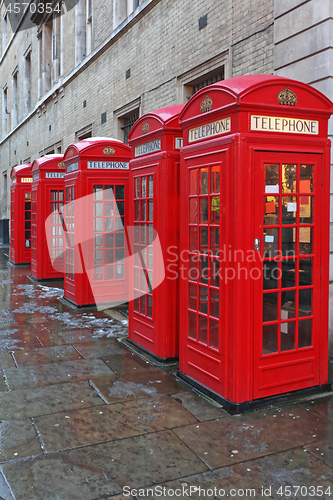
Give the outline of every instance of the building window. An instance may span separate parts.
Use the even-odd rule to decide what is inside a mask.
[[[53,22],[50,18],[43,26],[43,38],[42,36],[43,44],[42,50],[43,56],[43,94],[47,93],[51,88],[51,84],[52,74],[51,70],[52,66],[52,40]]]
[[[78,137],[78,141],[79,141],[90,138],[91,136],[92,138],[92,133],[91,131],[86,133],[85,133],[81,135]]]
[[[18,105],[18,72],[17,70],[13,73],[12,84],[12,127],[14,128],[18,123],[19,114]]]
[[[224,65],[215,71],[211,73],[205,74],[196,78],[191,81],[187,82],[183,89],[184,94],[183,97],[185,102],[191,98],[197,91],[207,86],[217,82],[225,79],[224,76]]]
[[[53,22],[52,18],[45,23],[41,26],[37,35],[38,41],[38,54],[39,62],[38,85],[38,97],[41,98],[45,94],[51,89],[52,73],[53,63],[52,65],[53,53],[52,47],[53,37]]]
[[[139,117],[139,109],[137,109],[129,115],[122,118],[123,124],[121,127],[122,132],[123,130],[123,134],[122,141],[126,144],[128,144],[128,136],[130,131],[132,127]]]
[[[24,112],[26,116],[30,111],[31,109],[31,50],[29,50],[25,57],[24,79]]]
[[[87,55],[91,53],[93,45],[93,0],[78,0],[75,6],[75,65],[79,64]]]
[[[141,4],[143,0],[113,0],[113,28],[115,29]]]
[[[8,42],[8,17],[7,13],[6,13],[3,18],[2,41],[2,52],[3,54],[5,50]]]
[[[8,195],[7,191],[8,187],[7,182],[7,171],[6,171],[4,172],[3,173],[3,183],[2,202],[2,216],[5,218],[7,218],[7,209]]]
[[[8,133],[9,128],[8,123],[8,118],[10,114],[10,113],[8,110],[8,89],[6,85],[5,88],[3,90],[3,137],[5,137]]]
[[[114,111],[114,136],[128,145],[128,135],[132,127],[136,121],[140,117],[141,97],[130,102]]]
[[[43,53],[42,49],[43,43],[43,35],[42,28],[38,31],[37,35],[38,45],[38,96],[39,100],[42,97],[43,93],[42,77],[43,69],[43,58],[42,53]]]
[[[52,83],[58,82],[61,72],[61,25],[62,27],[61,20],[61,15],[54,15],[52,23],[52,62],[53,66]]]
[[[40,155],[40,157],[45,155],[56,154],[61,154],[62,148],[61,141],[49,146],[39,153]]]
[[[86,55],[88,55],[91,53],[93,46],[93,4],[92,6],[93,0],[86,0]]]
[[[93,132],[92,128],[92,124],[89,125],[81,129],[75,133],[75,140],[76,142],[79,141],[86,139],[87,139],[93,136],[92,132]]]
[[[192,95],[193,95],[199,90],[207,86],[217,82],[220,81],[224,80],[224,67],[223,67],[217,72],[219,73],[208,76],[205,76],[197,81],[188,86],[190,86],[192,90]]]
[[[222,53],[194,68],[184,74],[179,76],[177,80],[177,102],[180,104],[185,103],[200,89],[215,83],[231,76],[231,59],[229,56],[229,50]]]

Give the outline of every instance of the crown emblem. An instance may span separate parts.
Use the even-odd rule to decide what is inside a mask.
[[[150,128],[148,123],[146,120],[142,126],[142,134],[144,134],[148,133]]]
[[[206,96],[202,101],[200,105],[201,113],[205,113],[206,112],[211,111],[213,105],[213,101],[207,94]]]
[[[109,146],[103,149],[103,154],[106,155],[115,155],[115,149]]]
[[[59,162],[57,166],[59,167],[57,168],[65,168],[65,164],[62,160],[62,162]]]
[[[293,92],[287,87],[286,89],[279,92],[277,96],[280,105],[284,105],[295,106],[297,102],[297,97],[295,93]]]
[[[71,148],[69,152],[69,157],[73,157],[73,151]]]

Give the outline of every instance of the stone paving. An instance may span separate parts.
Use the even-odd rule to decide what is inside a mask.
[[[59,302],[62,291],[60,283],[38,284],[29,281],[29,268],[12,267],[8,263],[8,248],[0,249],[0,500],[91,500],[137,498],[271,498],[333,498],[333,397],[331,393],[320,397],[299,400],[231,417],[217,404],[199,395],[175,376],[176,366],[165,370],[154,367],[122,345],[118,340],[127,334],[126,322],[113,319],[102,312],[74,312]]]

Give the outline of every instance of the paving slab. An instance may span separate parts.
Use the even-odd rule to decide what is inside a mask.
[[[184,385],[172,375],[153,367],[146,371],[142,370],[134,373],[128,373],[121,376],[113,377],[104,377],[96,378],[90,381],[91,384],[104,399],[108,404],[129,400],[148,397],[146,396],[154,397],[160,394],[171,394],[180,392],[184,389]]]
[[[218,408],[218,405],[211,402],[193,392],[186,391],[174,394],[172,396],[200,421],[205,421],[230,416],[227,412],[221,408]]]
[[[79,381],[63,384],[58,384],[51,386],[28,388],[5,392],[0,393],[0,420],[10,420],[49,414],[92,406],[105,405],[104,402],[86,381]]]
[[[14,500],[13,496],[12,496],[8,486],[1,472],[0,473],[0,500],[1,498],[4,500]]]
[[[189,497],[193,500],[201,500],[205,498],[219,499],[224,498],[267,498],[277,500],[284,498],[323,498],[327,500],[333,496],[333,470],[308,453],[301,448],[296,449],[214,470],[181,478],[177,480],[153,486],[150,490],[149,498],[156,500],[162,497],[160,492],[166,493],[165,497],[169,499],[185,499]],[[205,495],[204,492],[212,491],[217,493]],[[292,494],[288,495],[288,489]]]
[[[82,359],[82,356],[71,346],[56,346],[41,348],[37,349],[33,351],[17,351],[13,353],[13,358],[14,356],[16,362],[19,367],[24,366],[30,366],[34,365],[51,363]]]
[[[153,368],[150,364],[139,356],[127,350],[122,354],[115,354],[110,356],[106,356],[100,357],[113,371],[119,375],[130,373],[135,373],[136,370],[143,371],[152,370]]]
[[[199,396],[171,374],[153,367],[121,345],[114,337],[122,332],[115,323],[105,324],[102,312],[87,315],[70,311],[53,296],[56,290],[25,281],[30,270],[15,269],[3,278],[14,281],[0,296],[12,310],[19,309],[14,315],[21,322],[0,326],[0,369],[9,383],[9,391],[0,371],[0,460],[8,481],[15,494],[15,500],[124,500],[133,496],[124,495],[123,487],[142,488],[153,485],[173,486],[186,484],[204,488],[218,486],[225,489],[225,498],[232,488],[256,488],[258,498],[288,498],[288,494],[278,494],[278,486],[325,486],[333,484],[332,429],[332,402],[329,398],[299,403],[232,417],[214,404]],[[73,346],[80,354],[77,360],[66,360],[56,349]],[[0,473],[0,500],[13,500],[3,477]],[[326,498],[309,489],[298,498]],[[17,369],[8,348],[22,361]],[[36,362],[26,364],[25,358],[30,358],[37,348]],[[192,491],[191,498],[203,499],[204,495]],[[333,382],[333,363],[330,363],[330,378]],[[261,493],[260,487],[266,488],[267,496]],[[176,498],[189,498],[186,494]]]
[[[332,435],[333,431],[332,423],[302,408],[290,407],[285,407],[278,409],[254,412],[201,423],[174,430],[177,435],[203,460],[213,469],[246,460],[286,450],[309,443],[322,440]]]
[[[9,353],[0,353],[0,369],[2,369],[16,366],[12,356],[11,353],[7,352]]]
[[[305,448],[311,453],[319,459],[327,464],[331,467],[333,468],[333,449],[332,438],[328,439],[315,443],[311,445],[306,445]],[[333,490],[332,492],[332,497],[333,495]]]
[[[34,349],[42,346],[38,341],[36,338],[36,345],[34,346],[25,342],[15,339],[9,337],[1,340],[0,353],[12,352],[17,351],[25,350],[25,351],[29,350],[31,351]]]
[[[133,500],[134,498],[133,496],[129,495],[126,492],[126,495],[118,495],[107,497],[104,499],[102,500]]]
[[[12,489],[16,500],[95,500],[109,492],[109,495],[120,494],[124,485],[134,485],[142,487],[205,471],[207,467],[171,431],[167,430],[87,447],[59,453],[45,457],[12,463],[3,464],[3,472]]]
[[[106,476],[102,473],[95,472],[95,467],[91,467],[84,465],[78,466],[66,459],[69,457],[56,455],[56,456],[38,460],[20,462],[16,464],[5,464],[3,467],[3,472],[6,478],[9,483],[16,500],[94,500],[118,493],[122,490],[113,482],[111,477]]]
[[[331,421],[333,421],[333,396],[331,396],[324,398],[320,398],[310,401],[305,404],[303,404],[303,407],[307,409],[307,410],[315,413],[320,416],[330,420]]]
[[[16,420],[0,423],[0,462],[28,457],[36,455],[42,455],[43,451],[39,442],[36,431],[30,419],[23,419],[21,420]]]
[[[30,350],[42,347],[42,345],[34,334],[29,333],[25,331],[19,331],[19,329],[13,329],[13,331],[7,328],[8,329],[0,331],[0,351],[2,353],[19,349]]]
[[[41,332],[36,334],[38,338],[44,347],[56,346],[69,344],[80,343],[84,343],[94,341],[94,337],[92,332],[87,329],[76,329],[72,330],[62,329],[59,331],[55,331],[52,327],[52,331],[48,332]]]
[[[78,344],[78,343],[74,344],[76,350],[80,353],[82,357],[86,359],[94,357],[103,357],[126,352],[126,348],[121,345],[117,340],[113,339],[103,339],[101,340]]]
[[[4,371],[0,370],[0,392],[7,391],[8,389],[3,376],[3,372]]]
[[[85,409],[71,412],[37,417],[34,420],[36,426],[44,447],[47,453],[114,440],[121,439],[136,435],[154,432],[190,424],[197,422],[196,418],[184,409],[180,404],[170,397],[161,397],[135,400],[123,403],[117,403],[109,406]]]
[[[31,310],[31,312],[15,312],[15,316],[16,319],[18,324],[22,326],[26,326],[28,324],[41,326],[42,325],[48,325],[49,321],[48,320],[45,316],[40,316],[34,313],[34,308],[32,305]],[[17,311],[19,309],[14,309],[14,311]]]
[[[43,365],[27,366],[16,368],[12,368],[4,369],[6,380],[10,390],[14,390],[29,387],[42,386],[67,382],[75,380],[86,380],[102,376],[110,376],[114,373],[103,361],[97,358],[92,358],[87,360],[81,359],[74,361],[64,361],[60,363],[51,363]]]

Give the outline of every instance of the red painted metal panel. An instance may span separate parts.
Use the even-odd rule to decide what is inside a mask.
[[[214,380],[215,381],[220,384],[221,380],[221,361],[218,359],[214,359],[211,355],[207,354],[200,350],[189,345],[188,350],[188,365],[192,368],[194,372],[198,370],[200,372],[209,379],[212,379],[212,384]]]
[[[31,184],[32,180],[31,171],[31,163],[13,167],[11,174],[12,183],[11,190],[11,225],[10,229],[11,235],[11,240],[10,259],[13,264],[28,264],[31,260]]]
[[[321,192],[322,168],[322,155],[262,152],[255,155],[256,173],[256,196],[263,201],[256,205],[256,230],[262,242],[257,265],[264,265],[264,280],[255,282],[255,294],[258,298],[254,326],[255,335],[254,390],[255,397],[262,397],[275,394],[278,385],[264,384],[263,373],[270,379],[270,367],[281,361],[284,367],[276,375],[289,390],[295,390],[303,386],[309,386],[308,382],[301,383],[302,377],[295,376],[298,366],[309,367],[309,363],[301,364],[303,360],[313,356],[311,372],[304,380],[312,379],[311,386],[319,385],[320,362],[321,312],[320,304],[326,292],[321,289],[321,261],[323,228],[321,214],[323,209]],[[273,175],[275,184],[271,186]]]
[[[141,117],[132,128],[128,138],[132,149],[132,158],[130,164],[130,224],[139,233],[134,245],[135,260],[130,277],[130,285],[135,293],[135,299],[129,303],[129,339],[155,356],[161,359],[178,357],[179,258],[178,248],[179,244],[179,154],[182,138],[182,132],[178,123],[178,116],[183,107],[181,104],[160,109]],[[152,241],[159,241],[163,259],[159,256]],[[165,268],[165,277],[162,282],[158,277]]]
[[[33,161],[32,172],[33,181],[31,186],[32,194],[31,204],[32,210],[31,232],[32,230],[31,251],[31,276],[38,280],[46,280],[59,279],[63,278],[63,254],[64,244],[63,229],[58,220],[54,223],[48,218],[54,212],[58,212],[64,203],[64,167],[62,163],[63,155],[47,155]],[[53,266],[52,261],[60,255],[60,259],[56,270]],[[46,220],[50,220],[50,225],[46,226]],[[51,246],[49,250],[48,244],[48,240]]]
[[[317,90],[300,82],[269,75],[249,75],[220,82],[198,91],[185,106],[180,115],[184,141],[181,156],[180,254],[198,255],[200,261],[187,263],[184,277],[180,283],[180,372],[227,400],[236,404],[327,383],[328,328],[329,183],[329,153],[330,143],[327,139],[327,122],[333,110],[331,102]],[[214,167],[220,168],[220,193],[211,190]],[[282,274],[276,281],[264,277],[265,268],[279,270]],[[215,227],[217,201],[214,197],[219,195],[220,222]],[[198,278],[189,277],[189,271],[195,268],[198,272]],[[207,262],[208,274],[204,275],[201,264]],[[218,267],[219,283],[212,276]],[[255,250],[256,237],[260,242],[259,250]],[[196,175],[196,192],[193,191],[193,179]],[[218,243],[215,236],[218,228],[220,233]],[[215,304],[219,300],[218,319]],[[195,353],[195,361],[189,359]]]
[[[290,387],[290,383],[296,385],[301,382],[305,381],[309,381],[309,385],[316,385],[316,370],[314,366],[315,358],[292,361],[288,363],[272,364],[267,367],[263,367],[259,368],[259,390],[270,390],[277,387],[280,391],[281,384],[286,386],[285,392],[287,392]]]
[[[130,148],[118,140],[106,138],[89,138],[68,147],[63,158],[66,167],[65,182],[65,195],[66,199],[65,220],[67,236],[66,249],[66,266],[64,286],[64,297],[79,307],[97,304],[99,307],[127,302],[128,295],[126,259],[128,255],[126,232],[128,223],[128,185]]]

